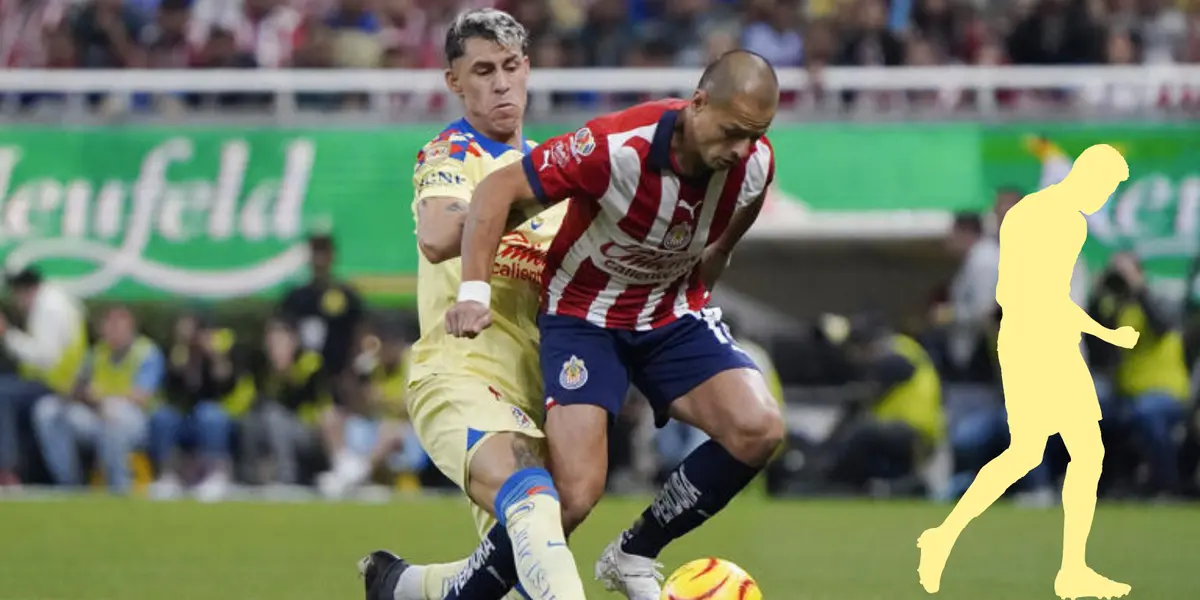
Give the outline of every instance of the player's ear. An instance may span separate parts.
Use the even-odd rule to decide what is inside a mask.
[[[458,79],[452,67],[446,69],[444,73],[445,81],[447,89],[457,96],[461,96],[462,94],[461,86],[458,81]]]
[[[703,109],[708,103],[708,92],[705,90],[697,89],[694,93],[692,100],[692,107],[697,110]]]

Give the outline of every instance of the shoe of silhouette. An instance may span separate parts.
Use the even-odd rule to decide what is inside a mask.
[[[1055,594],[1064,600],[1075,600],[1081,598],[1096,598],[1105,599],[1125,597],[1131,590],[1131,585],[1113,581],[1100,575],[1090,568],[1084,568],[1060,570],[1055,578]]]

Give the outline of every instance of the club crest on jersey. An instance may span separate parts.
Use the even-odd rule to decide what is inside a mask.
[[[563,388],[569,390],[575,390],[580,388],[585,385],[588,379],[588,373],[584,361],[573,355],[563,365],[562,369],[559,376],[559,385]]]
[[[532,427],[532,421],[521,409],[512,405],[511,410],[519,428],[526,429]]]
[[[578,158],[585,157],[591,154],[595,147],[595,141],[592,133],[589,128],[585,127],[576,132],[573,137],[572,144],[572,153]]]
[[[692,238],[692,232],[690,227],[685,223],[679,223],[668,230],[663,240],[663,247],[670,250],[677,250],[681,249],[689,244]]]
[[[445,158],[449,155],[450,147],[450,143],[446,141],[442,141],[428,145],[424,151],[423,163],[435,162]]]

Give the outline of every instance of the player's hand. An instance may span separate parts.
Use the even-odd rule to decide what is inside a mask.
[[[700,270],[701,281],[710,292],[723,273],[730,260],[729,253],[715,246],[710,246],[705,248],[702,255]]]
[[[471,300],[467,300],[458,302],[450,308],[445,317],[445,323],[446,331],[451,335],[457,337],[474,338],[491,324],[490,308],[479,302]]]
[[[1115,330],[1110,337],[1109,342],[1116,346],[1128,349],[1133,348],[1140,336],[1139,332],[1128,326],[1124,326]]]

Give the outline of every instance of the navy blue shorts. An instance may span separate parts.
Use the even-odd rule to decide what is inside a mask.
[[[541,339],[540,360],[545,386],[545,406],[581,404],[600,406],[613,415],[619,414],[631,383],[650,401],[658,428],[668,421],[668,409],[673,402],[720,372],[740,368],[758,369],[751,358],[734,343],[717,310],[705,310],[702,316],[689,315],[656,330],[640,331],[606,329],[574,317],[540,314],[538,320]]]

